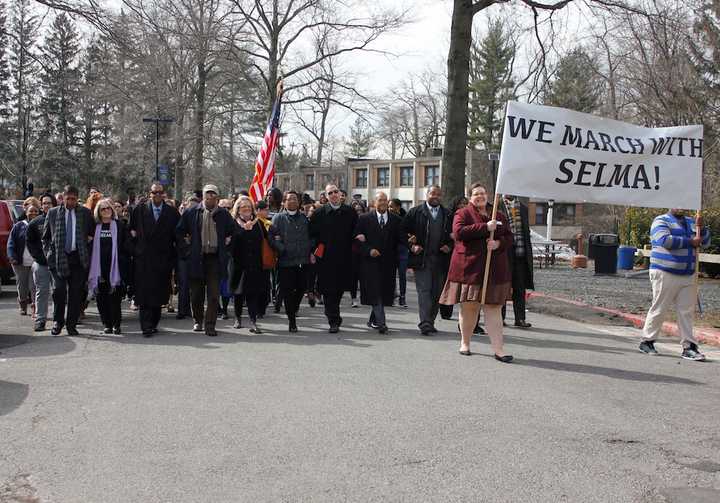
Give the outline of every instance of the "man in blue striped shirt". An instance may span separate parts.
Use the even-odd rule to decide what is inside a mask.
[[[700,247],[709,245],[710,235],[708,228],[702,228],[701,218],[696,222],[702,229],[701,236],[697,237],[695,220],[687,215],[680,209],[671,209],[668,213],[655,217],[650,230],[652,246],[649,271],[653,294],[653,301],[645,321],[642,341],[639,348],[642,352],[651,355],[657,355],[654,343],[659,335],[664,321],[669,310],[675,308],[683,348],[682,357],[693,361],[705,361],[705,356],[699,351],[697,342],[693,333],[693,320],[697,295],[694,272],[697,258]]]

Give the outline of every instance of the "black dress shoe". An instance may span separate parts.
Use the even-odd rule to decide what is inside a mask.
[[[525,329],[533,327],[532,326],[532,325],[524,320],[519,320],[514,323],[515,328],[516,327]]]
[[[55,336],[60,335],[60,334],[62,330],[63,326],[57,323],[54,323],[51,330],[51,334]]]
[[[113,329],[111,327],[107,327],[103,329],[103,334],[111,334],[113,333]]]
[[[421,329],[421,335],[425,336],[429,336],[433,335],[433,333],[431,329],[426,327]]]
[[[459,354],[465,356],[471,356],[472,354],[470,350],[465,351],[461,350],[460,352],[459,350]]]
[[[332,334],[335,334],[339,332],[339,326],[335,325],[331,325],[329,328],[328,332]]]
[[[79,334],[79,333],[75,327],[68,327],[70,326],[66,327],[66,331],[69,336],[78,336]]]
[[[122,334],[122,331],[120,327],[116,327],[113,329],[113,333],[116,335],[118,335]]]
[[[151,330],[144,330],[142,331],[143,337],[149,338],[153,336],[153,331]]]
[[[385,325],[383,325],[378,328],[378,332],[381,334],[386,334],[388,331],[388,327]]]
[[[154,335],[155,334],[158,332],[158,329],[156,328],[152,328],[151,331]]]
[[[496,353],[494,356],[496,360],[497,360],[503,363],[509,363],[513,361],[513,356],[511,355],[498,356]]]
[[[205,332],[207,336],[214,337],[218,335],[214,327],[206,327]]]
[[[430,331],[433,335],[434,334],[438,333],[438,330],[433,326],[434,327],[430,327]]]
[[[34,331],[37,332],[42,332],[46,330],[46,323],[44,322],[36,322],[34,326]]]
[[[293,320],[289,322],[289,332],[294,333],[298,332],[298,328],[296,323],[297,322]]]

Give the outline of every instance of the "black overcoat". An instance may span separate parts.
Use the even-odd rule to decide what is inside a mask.
[[[533,252],[531,240],[529,221],[528,207],[524,204],[520,202],[519,207],[521,223],[521,227],[523,236],[525,253],[523,263],[519,266],[524,268],[525,288],[527,289],[534,290]],[[515,267],[515,247],[513,243],[513,246],[508,248],[508,254],[511,267]]]
[[[365,235],[365,242],[361,243],[360,275],[361,301],[362,305],[373,305],[382,304],[386,306],[392,306],[394,300],[396,272],[398,263],[398,247],[403,241],[401,237],[401,218],[387,211],[386,214],[387,221],[382,229],[379,224],[377,212],[374,210],[359,217],[355,231],[355,235]],[[373,258],[370,254],[371,249],[377,249],[381,256]]]
[[[349,205],[342,205],[335,211],[329,203],[323,206],[313,213],[310,224],[310,232],[317,245],[324,244],[324,256],[317,259],[318,287],[320,293],[326,294],[350,291],[352,282],[352,242],[358,217],[356,212]]]
[[[242,295],[265,296],[269,290],[270,272],[262,269],[262,241],[267,238],[267,232],[263,223],[258,220],[250,231],[246,230],[236,223],[235,231],[231,243],[232,261],[230,279],[230,289],[234,294],[242,278],[243,286]]]
[[[159,307],[167,304],[169,300],[170,284],[172,273],[177,261],[176,246],[176,229],[180,216],[175,208],[163,203],[159,219],[155,221],[152,202],[148,202],[144,204],[135,206],[131,214],[129,228],[137,234],[132,238],[135,302],[141,307]]]

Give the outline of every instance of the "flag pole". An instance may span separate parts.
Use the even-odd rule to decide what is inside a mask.
[[[489,275],[492,252],[488,249],[487,251],[484,274],[483,282],[483,286],[481,300],[481,305],[485,305],[486,292],[489,280]],[[499,195],[496,190],[495,192],[491,220],[495,221],[497,213],[499,202]],[[493,240],[495,231],[494,230],[490,232],[489,240]]]
[[[703,315],[703,309],[701,296],[700,292],[699,281],[700,257],[702,240],[702,229],[698,222],[701,218],[702,201],[704,184],[703,174],[704,168],[704,160],[701,166],[701,183],[700,204],[700,208],[696,212],[695,218],[696,226],[696,237],[700,242],[700,243],[696,250],[696,258],[694,278],[696,288],[697,308],[701,318]]]

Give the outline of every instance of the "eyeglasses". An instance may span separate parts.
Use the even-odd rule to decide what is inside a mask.
[[[164,191],[151,191],[151,195],[160,195],[164,194]]]
[[[333,190],[326,193],[329,195],[336,194],[340,192],[339,190]]]
[[[101,206],[100,211],[111,210],[111,212],[113,208],[107,206],[106,207],[102,207]]]

